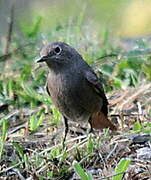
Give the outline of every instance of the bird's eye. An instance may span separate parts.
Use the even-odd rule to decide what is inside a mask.
[[[58,45],[54,50],[54,51],[56,54],[60,54],[61,53],[61,49]]]

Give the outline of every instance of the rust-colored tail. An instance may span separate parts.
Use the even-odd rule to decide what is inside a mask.
[[[112,123],[107,117],[108,116],[105,116],[103,112],[99,111],[100,112],[96,112],[92,114],[90,121],[92,128],[97,129],[109,128],[113,131],[117,130],[116,126],[113,124]]]

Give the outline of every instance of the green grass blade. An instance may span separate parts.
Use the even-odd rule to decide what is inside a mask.
[[[77,161],[74,161],[73,164],[73,166],[76,172],[79,176],[81,179],[82,180],[92,180],[93,179],[91,175],[85,172],[83,168],[81,166]]]
[[[0,160],[2,157],[2,155],[5,142],[6,142],[7,136],[8,123],[9,122],[4,119],[3,120],[2,125],[2,134],[0,138]]]
[[[124,172],[127,170],[129,165],[131,161],[130,159],[121,159],[116,168],[115,169],[115,174],[117,174],[118,174],[111,179],[113,180],[121,180],[123,177]],[[117,173],[122,173],[120,174]]]

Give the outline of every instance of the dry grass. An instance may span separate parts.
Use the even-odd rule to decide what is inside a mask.
[[[40,176],[47,180],[48,172],[53,172],[53,177],[49,179],[78,179],[78,178],[73,169],[72,162],[76,160],[89,172],[91,173],[94,179],[111,179],[115,173],[114,170],[119,161],[124,158],[131,159],[131,162],[126,172],[124,172],[124,179],[128,180],[147,179],[151,179],[151,148],[150,139],[151,141],[150,133],[144,133],[147,132],[151,132],[151,128],[148,124],[151,122],[150,112],[151,108],[150,104],[151,90],[151,83],[137,88],[130,88],[124,91],[116,91],[109,95],[110,109],[110,116],[120,129],[115,134],[111,134],[108,130],[101,132],[95,132],[95,134],[89,134],[78,126],[70,125],[70,131],[66,143],[66,150],[62,149],[63,124],[61,122],[57,125],[49,123],[50,113],[45,115],[45,119],[37,132],[33,133],[29,130],[28,125],[26,121],[33,112],[25,111],[27,110],[17,111],[13,111],[7,116],[11,116],[11,120],[16,119],[16,122],[10,123],[14,125],[7,131],[7,139],[4,151],[5,158],[1,163],[0,169],[1,179],[9,178],[12,179],[38,179]],[[134,123],[139,122],[142,127],[139,129],[134,129]],[[17,122],[17,118],[15,116],[23,117],[23,122]],[[44,105],[38,108],[45,108]],[[17,145],[13,145],[15,141]],[[13,162],[17,162],[14,165]]]

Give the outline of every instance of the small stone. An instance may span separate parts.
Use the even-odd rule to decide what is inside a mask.
[[[141,148],[135,151],[137,151],[137,158],[143,160],[151,160],[151,148],[147,147],[143,147],[145,148]]]

